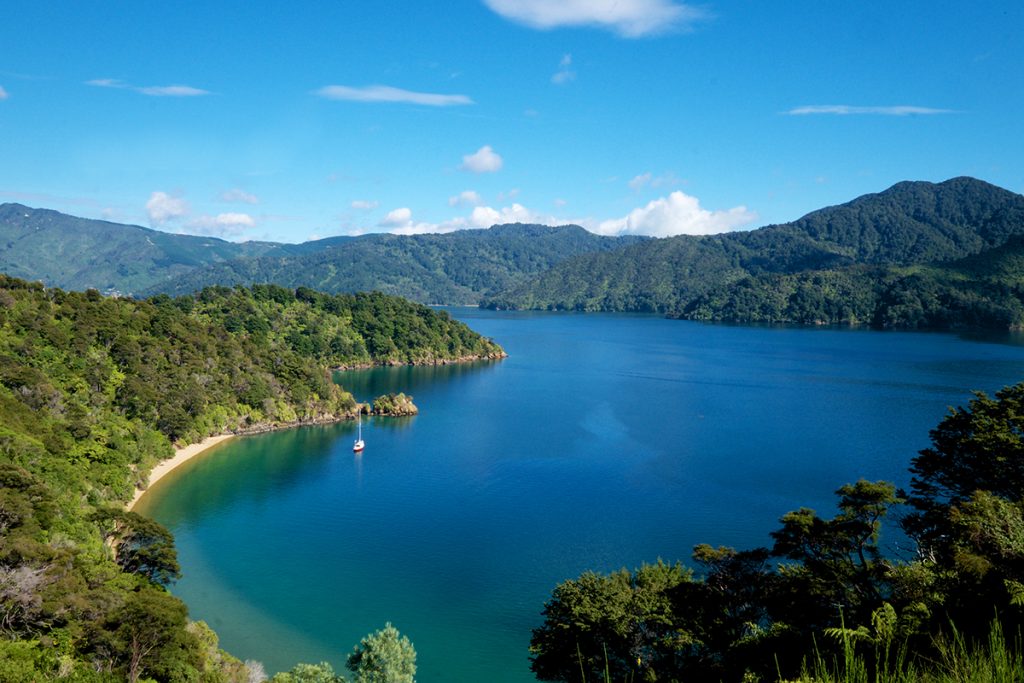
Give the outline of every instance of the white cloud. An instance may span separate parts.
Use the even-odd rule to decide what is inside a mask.
[[[339,85],[330,85],[318,89],[315,94],[326,99],[362,102],[398,102],[440,107],[466,105],[474,104],[473,100],[466,95],[456,94],[440,94],[409,91],[389,86],[375,85],[364,87],[354,87]]]
[[[363,200],[353,200],[350,205],[352,209],[366,211],[377,208],[379,205],[379,201]]]
[[[203,214],[187,222],[178,232],[184,234],[189,234],[211,236],[227,239],[241,235],[256,226],[256,221],[252,216],[242,213],[222,213],[215,216]]]
[[[628,38],[634,38],[676,30],[684,30],[706,16],[705,12],[694,7],[670,0],[517,0],[483,0],[492,11],[510,20],[533,28],[545,30],[567,26],[591,26],[606,29]]]
[[[179,197],[175,197],[161,191],[154,191],[151,195],[145,206],[151,226],[155,227],[160,226],[170,221],[188,214],[189,206],[185,200]]]
[[[509,207],[504,207],[499,210],[489,207],[475,207],[468,222],[474,227],[489,227],[496,224],[513,223],[548,223],[555,220],[551,217],[541,217],[521,204],[514,203]]]
[[[697,235],[714,234],[734,230],[755,221],[758,216],[741,205],[725,211],[710,211],[700,207],[699,200],[680,191],[674,191],[668,196],[649,202],[645,207],[633,209],[626,217],[601,222],[593,231],[605,235],[620,235],[631,234],[661,237],[683,234]]]
[[[152,86],[134,86],[129,83],[116,79],[102,78],[85,81],[87,85],[98,87],[122,89],[128,89],[148,96],[167,97],[191,97],[209,95],[209,91],[186,85]]]
[[[568,202],[562,198],[557,198],[553,200],[553,205],[557,208],[561,208],[567,205]]]
[[[495,208],[488,206],[475,206],[468,216],[457,216],[439,223],[423,222],[413,222],[411,212],[408,208],[397,209],[389,213],[385,219],[379,223],[378,227],[390,228],[389,232],[393,234],[408,235],[431,233],[447,233],[459,230],[489,228],[495,224],[514,223],[533,223],[551,225],[562,225],[568,222],[549,215],[540,215],[520,204],[514,203],[510,206]]]
[[[0,101],[5,100],[9,98],[9,94],[1,85],[0,87]]]
[[[470,190],[465,190],[455,196],[450,197],[448,201],[449,206],[453,207],[462,205],[471,206],[477,206],[483,203],[483,199],[477,192]]]
[[[412,210],[406,207],[402,207],[391,211],[378,223],[378,227],[396,228],[409,226],[412,222]]]
[[[255,205],[259,203],[258,197],[241,189],[234,188],[221,193],[221,199],[226,202],[235,202],[251,204]]]
[[[215,216],[202,215],[188,222],[187,227],[190,232],[201,234],[223,237],[239,235],[249,229],[255,227],[256,223],[255,219],[250,215],[243,213],[228,212],[219,214]]]
[[[570,69],[572,62],[572,58],[571,54],[565,54],[560,61],[558,70],[551,78],[551,82],[557,85],[561,85],[572,81],[575,77],[577,73]]]
[[[897,116],[920,115],[930,115],[954,113],[954,110],[905,105],[893,106],[862,106],[840,105],[809,105],[795,108],[788,111],[787,115],[812,115],[817,114],[840,115],[880,115]]]
[[[461,169],[475,173],[489,173],[496,172],[502,168],[503,164],[503,160],[489,145],[485,145],[474,153],[469,155],[463,156],[462,161]]]
[[[231,227],[235,226],[244,227],[255,227],[255,220],[249,215],[244,213],[230,212],[218,214],[214,219],[214,223],[220,226]]]

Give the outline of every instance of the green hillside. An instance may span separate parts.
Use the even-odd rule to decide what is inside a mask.
[[[0,209],[0,272],[31,281],[40,281],[47,285],[80,290],[92,288],[105,292],[115,291],[127,295],[136,294],[166,279],[176,277],[203,265],[239,257],[260,255],[274,248],[272,243],[251,242],[238,244],[215,238],[172,234],[130,225],[74,217],[51,210],[30,208],[19,204],[1,204]]]
[[[225,431],[335,420],[355,414],[355,399],[332,381],[330,367],[355,363],[435,362],[502,355],[501,349],[443,313],[380,294],[332,296],[265,285],[249,289],[208,288],[194,297],[156,297],[143,301],[52,289],[0,275],[0,608],[0,680],[102,682],[132,680],[242,682],[249,680],[246,666],[217,649],[216,635],[203,624],[188,623],[186,607],[163,588],[180,574],[172,537],[159,524],[123,509],[138,484],[144,484],[153,465],[172,454],[172,443],[185,444]]]
[[[656,311],[683,318],[745,322],[858,323],[901,327],[1018,326],[1024,323],[1020,294],[1021,272],[1015,259],[1020,247],[1014,236],[1024,235],[1024,197],[974,179],[958,178],[942,183],[904,182],[886,191],[812,213],[792,223],[769,226],[757,230],[699,237],[681,236],[635,244],[610,254],[582,255],[562,263],[526,283],[489,298],[483,304],[490,307],[599,311]]]
[[[210,284],[248,284],[254,282],[271,282],[289,287],[308,286],[325,292],[380,291],[425,303],[476,304],[480,298],[513,286],[575,255],[606,252],[639,241],[641,238],[615,238],[598,236],[577,226],[552,227],[537,225],[495,225],[489,229],[456,231],[452,233],[408,236],[373,234],[352,238],[334,238],[276,249],[262,257],[236,259],[199,268],[171,282],[154,287],[152,292],[189,293]]]

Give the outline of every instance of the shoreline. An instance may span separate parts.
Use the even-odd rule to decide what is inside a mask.
[[[150,473],[148,485],[145,489],[136,488],[133,498],[124,508],[128,511],[132,511],[135,506],[144,494],[159,480],[181,465],[223,441],[233,438],[236,434],[223,434],[205,438],[201,441],[176,450],[171,458],[159,462]]]

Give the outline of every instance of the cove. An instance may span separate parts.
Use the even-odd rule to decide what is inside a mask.
[[[686,560],[697,542],[745,548],[767,544],[781,514],[804,505],[832,514],[835,488],[861,477],[907,483],[907,464],[951,405],[966,405],[974,388],[989,392],[1024,379],[1024,346],[1014,337],[705,325],[637,315],[522,313],[453,309],[451,313],[502,344],[510,355],[505,361],[440,367],[388,368],[339,373],[338,380],[363,401],[390,390],[412,394],[422,413],[414,418],[364,421],[365,453],[352,454],[353,424],[298,429],[235,439],[180,468],[153,487],[135,509],[166,524],[176,536],[184,577],[171,589],[188,603],[192,617],[210,622],[231,654],[264,662],[269,672],[288,669],[299,661],[330,661],[338,671],[358,638],[390,621],[417,646],[420,682],[530,681],[527,644],[553,586],[588,569],[606,571],[661,559]],[[890,537],[890,552],[899,553],[898,538]]]

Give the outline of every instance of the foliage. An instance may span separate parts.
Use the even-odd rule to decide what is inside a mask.
[[[569,259],[525,283],[485,298],[484,305],[494,308],[527,308],[588,311],[652,311],[687,319],[713,321],[813,324],[867,324],[879,327],[978,327],[1003,328],[1024,326],[1024,241],[1024,197],[970,178],[957,178],[941,183],[900,183],[881,193],[817,211],[792,223],[712,236],[680,236],[634,244],[610,253],[585,254]]]
[[[693,641],[691,634],[674,623],[671,595],[679,586],[691,580],[691,574],[679,564],[671,565],[660,561],[653,565],[644,565],[632,573],[624,569],[605,575],[589,572],[558,585],[544,608],[545,624],[533,632],[531,643],[531,668],[540,680],[571,680],[581,674],[588,678],[598,678],[607,670],[617,680],[630,676],[661,669]]]
[[[332,381],[330,368],[348,364],[449,361],[468,357],[501,355],[501,348],[443,314],[380,294],[329,296],[303,289],[293,291],[274,286],[206,289],[195,297],[157,297],[144,301],[103,297],[96,291],[66,292],[0,275],[0,643],[0,680],[140,680],[239,683],[260,673],[220,651],[215,634],[204,625],[188,623],[185,605],[164,590],[180,573],[171,533],[157,523],[122,508],[153,465],[172,454],[172,443],[185,444],[215,433],[286,423],[335,419],[354,414],[356,401]]]
[[[373,402],[373,414],[379,415],[396,416],[406,416],[418,414],[418,409],[413,402],[411,396],[407,396],[403,393],[392,393],[375,398]]]
[[[92,288],[109,293],[134,294],[165,280],[182,275],[204,265],[240,257],[254,257],[270,251],[275,245],[263,242],[232,243],[217,238],[167,233],[140,227],[80,218],[45,209],[35,209],[13,203],[0,205],[0,272],[28,280],[40,280],[51,286],[82,290]]]
[[[115,561],[123,571],[140,575],[157,585],[168,585],[181,576],[173,537],[169,531],[157,522],[136,513],[115,508],[107,508],[99,511],[91,517],[103,527],[104,540],[113,550]]]
[[[644,605],[660,605],[653,629],[633,601],[638,581],[648,568],[602,575],[590,572],[556,587],[543,612],[545,620],[531,640],[532,667],[540,679],[557,681],[600,680],[607,664],[610,680],[772,680],[799,677],[801,681],[899,682],[924,681],[1021,680],[1022,642],[1004,642],[1001,629],[1019,629],[1024,618],[1024,496],[1021,414],[1024,383],[998,392],[993,399],[978,393],[967,408],[954,409],[931,434],[932,444],[913,460],[911,494],[898,493],[890,483],[861,481],[837,489],[837,514],[828,519],[805,507],[783,515],[771,549],[743,551],[699,545],[692,556],[702,570],[696,578],[680,568],[681,581],[659,584]],[[917,552],[915,558],[884,558],[879,544],[883,520],[905,498],[911,510],[901,521]],[[638,641],[656,656],[633,661]]]
[[[384,628],[364,637],[348,657],[346,666],[353,674],[355,683],[413,683],[416,671],[416,652],[408,638],[400,635],[399,631],[388,622]]]
[[[335,673],[332,666],[326,662],[315,664],[300,663],[287,672],[280,672],[270,679],[270,683],[344,683],[346,679],[342,676]]]
[[[301,245],[284,245],[260,257],[240,258],[202,267],[178,278],[155,286],[151,292],[189,293],[210,285],[227,285],[270,282],[289,287],[306,286],[333,293],[375,290],[425,303],[475,304],[480,298],[511,287],[575,255],[607,251],[642,240],[636,237],[606,237],[593,234],[577,226],[514,225],[497,225],[485,230],[461,230],[450,233],[403,236],[377,233],[354,237],[330,238]]]

